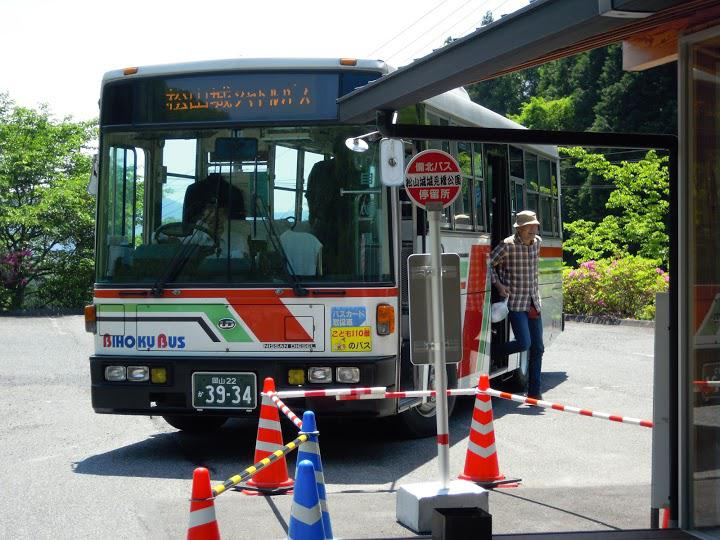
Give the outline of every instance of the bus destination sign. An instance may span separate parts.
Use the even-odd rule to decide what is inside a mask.
[[[462,186],[462,177],[460,168],[456,160],[449,154],[440,150],[431,149],[419,153],[412,158],[405,170],[405,186],[407,193],[414,203],[423,208],[432,203],[440,203],[444,209],[452,204],[459,194]]]
[[[104,89],[101,118],[101,125],[137,125],[161,123],[216,122],[268,122],[327,121],[336,119],[340,75],[336,73],[303,73],[289,72],[267,73],[247,73],[243,72],[162,77],[112,82]]]
[[[225,119],[246,120],[321,118],[330,119],[336,116],[335,100],[337,96],[338,75],[323,76],[304,74],[285,73],[281,74],[230,74],[223,76],[208,76],[167,79],[161,100],[165,118],[169,120],[195,119],[202,118],[217,120]]]
[[[169,88],[165,93],[165,107],[167,111],[189,111],[201,109],[208,110],[225,110],[238,109],[307,108],[311,107],[314,99],[309,86],[300,86],[289,84],[280,86],[250,87],[240,86],[235,88],[230,84],[224,84],[217,87],[212,86],[196,87],[189,85],[184,88]]]

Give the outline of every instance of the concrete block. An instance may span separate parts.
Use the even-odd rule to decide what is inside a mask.
[[[489,511],[488,491],[473,483],[461,480],[452,480],[447,489],[441,489],[440,482],[427,482],[404,485],[398,489],[396,497],[396,518],[398,522],[419,534],[428,533],[432,530],[433,513],[436,508],[480,508],[487,512]]]

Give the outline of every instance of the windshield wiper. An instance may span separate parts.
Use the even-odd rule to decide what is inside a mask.
[[[292,289],[297,296],[307,296],[310,292],[301,283],[291,264],[274,227],[268,211],[261,198],[256,195],[255,197],[257,206],[260,207],[265,216],[264,225],[275,250],[281,254],[283,261],[283,267],[292,284]]]
[[[180,243],[180,247],[175,253],[163,275],[156,280],[152,287],[151,292],[154,297],[161,297],[167,283],[175,278],[184,267],[190,259],[194,251],[200,246],[191,242],[199,229],[193,228],[192,234],[185,237]]]

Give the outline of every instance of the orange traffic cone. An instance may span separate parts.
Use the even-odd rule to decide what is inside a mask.
[[[464,471],[458,478],[477,483],[485,487],[493,487],[501,484],[505,487],[516,487],[518,480],[506,480],[505,476],[500,474],[495,443],[491,397],[485,394],[477,393],[471,424]],[[478,386],[479,390],[489,389],[489,379],[487,375],[481,375]]]
[[[663,529],[667,529],[671,527],[669,527],[670,515],[670,508],[662,508],[661,507],[660,512],[662,519],[659,528]]]
[[[266,393],[275,390],[274,379],[266,378],[264,382],[256,444],[254,459],[256,463],[284,447],[278,409]],[[286,460],[284,456],[279,459],[254,475],[246,484],[247,489],[242,492],[249,495],[264,494],[277,494],[289,492],[293,488],[294,481],[289,478]]]
[[[187,537],[188,540],[220,540],[219,528],[216,520],[209,473],[208,469],[199,467],[194,470],[193,476],[192,493],[189,522]]]

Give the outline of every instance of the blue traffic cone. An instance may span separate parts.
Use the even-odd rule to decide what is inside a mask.
[[[325,539],[332,539],[333,537],[327,502],[325,483],[318,439],[319,432],[317,430],[315,416],[312,411],[306,411],[303,415],[301,434],[305,433],[309,436],[308,440],[299,447],[297,459],[298,463],[303,460],[308,460],[312,462],[315,470],[315,476],[319,501],[322,513],[322,518],[325,535]]]
[[[325,536],[315,478],[315,472],[313,464],[308,460],[303,460],[298,462],[288,533],[288,540],[324,540]]]

